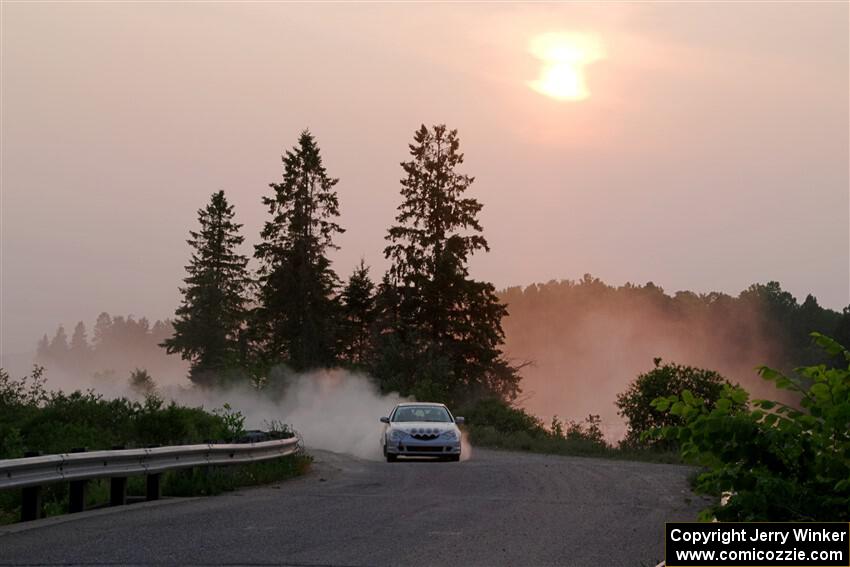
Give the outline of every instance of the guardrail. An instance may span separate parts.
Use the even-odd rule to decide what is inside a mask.
[[[163,472],[202,466],[222,466],[267,460],[292,454],[298,449],[298,437],[249,443],[219,444],[204,444],[137,449],[121,449],[27,457],[0,461],[0,490],[23,489],[21,521],[38,519],[41,509],[41,489],[43,485],[60,482],[70,482],[69,512],[79,512],[85,508],[86,482],[93,479],[110,478],[110,506],[126,504],[127,476],[146,475],[146,500],[156,500],[161,496],[160,479]]]

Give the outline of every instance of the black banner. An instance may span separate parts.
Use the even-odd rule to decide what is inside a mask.
[[[815,567],[850,567],[850,524],[834,522],[800,523],[749,522],[745,523],[667,523],[665,555],[667,567],[709,567],[716,566],[739,567],[773,567],[784,566]]]

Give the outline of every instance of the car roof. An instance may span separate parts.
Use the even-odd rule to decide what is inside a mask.
[[[445,404],[439,403],[433,402],[435,403],[427,402],[407,402],[398,404],[398,407],[409,406],[433,406],[446,407]]]

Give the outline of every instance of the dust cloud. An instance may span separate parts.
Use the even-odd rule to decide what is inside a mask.
[[[380,437],[383,427],[378,418],[388,415],[396,404],[408,400],[396,394],[381,394],[368,376],[339,369],[323,370],[296,375],[279,366],[270,373],[277,380],[274,387],[262,390],[246,386],[203,389],[186,384],[185,376],[154,376],[157,396],[191,407],[202,407],[208,411],[222,408],[226,405],[245,416],[245,428],[267,430],[273,422],[289,425],[303,440],[306,447],[348,454],[370,460],[382,458],[380,447]],[[47,388],[67,391],[76,390],[93,390],[106,398],[124,397],[141,401],[144,395],[131,389],[127,378],[106,380],[102,376],[89,378],[46,368]]]
[[[181,389],[167,388],[165,394],[183,404],[194,406],[202,405],[206,408],[220,407],[227,403],[245,416],[247,429],[265,429],[273,421],[283,422],[291,426],[303,439],[306,447],[353,455],[365,459],[381,459],[380,438],[382,427],[379,418],[387,415],[396,404],[407,400],[396,394],[382,395],[368,376],[337,369],[316,371],[303,374],[290,374],[282,369],[275,369],[274,373],[282,375],[279,395],[269,397],[269,392],[242,388],[208,390],[196,388]]]
[[[756,375],[755,367],[762,364],[782,366],[782,346],[772,335],[759,306],[723,295],[708,297],[683,292],[672,297],[653,285],[613,288],[592,278],[576,282],[566,281],[506,290],[500,297],[508,304],[509,316],[502,321],[506,334],[505,353],[514,360],[532,362],[522,370],[523,380],[519,405],[548,422],[553,416],[580,421],[590,414],[601,415],[603,433],[609,441],[617,441],[625,435],[625,424],[617,414],[616,397],[641,373],[652,370],[654,357],[661,357],[664,361],[716,370],[731,382],[740,384],[755,397],[783,398],[782,393]]]

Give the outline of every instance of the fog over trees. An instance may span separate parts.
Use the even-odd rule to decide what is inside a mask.
[[[157,382],[186,382],[203,387],[240,382],[263,388],[276,374],[339,366],[369,374],[383,391],[458,404],[490,397],[514,402],[541,416],[579,417],[599,413],[604,423],[620,423],[613,401],[636,375],[651,370],[654,358],[711,369],[759,394],[762,385],[753,370],[758,363],[779,366],[820,363],[823,355],[811,346],[808,334],[817,330],[850,344],[850,306],[841,313],[822,308],[811,294],[800,303],[776,282],[752,285],[737,296],[679,291],[671,295],[655,284],[611,286],[592,276],[496,291],[491,283],[472,279],[468,267],[470,256],[490,250],[478,217],[483,205],[465,193],[475,179],[464,171],[458,133],[443,126],[420,127],[409,145],[410,160],[403,162],[398,212],[387,232],[385,254],[391,265],[376,281],[363,261],[343,283],[336,274],[328,255],[342,229],[336,180],[327,173],[317,140],[306,129],[283,157],[282,181],[270,184],[271,194],[260,197],[270,215],[255,244],[254,265],[236,251],[246,238],[224,191],[213,193],[207,205],[198,211],[198,226],[189,229],[189,261],[174,322],[101,313],[89,334],[84,322],[77,323],[70,337],[62,325],[38,341],[37,361],[80,383],[128,379],[131,371]]]

